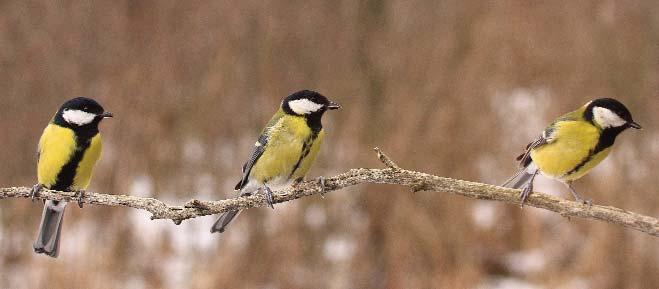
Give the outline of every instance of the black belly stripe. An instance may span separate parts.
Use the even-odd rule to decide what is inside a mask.
[[[304,142],[301,154],[295,165],[292,170],[288,177],[290,179],[295,173],[300,166],[302,162],[306,157],[309,154],[314,142],[316,139],[318,135],[319,131],[313,131],[311,136]]]
[[[62,191],[67,191],[71,190],[74,180],[78,166],[84,156],[84,154],[89,147],[91,143],[91,137],[87,138],[78,136],[76,138],[76,149],[75,151],[69,160],[61,169],[57,176],[57,180],[55,184],[50,189]]]
[[[563,175],[563,177],[566,177],[571,175],[575,173],[588,163],[597,153],[592,150],[589,150],[587,157],[586,157],[570,171]]]
[[[614,142],[616,137],[622,130],[618,128],[614,129],[607,129],[602,132],[598,141],[595,147],[589,151],[588,155],[574,168],[562,176],[566,177],[577,172],[590,161],[592,160],[594,156],[606,149],[612,146]]]

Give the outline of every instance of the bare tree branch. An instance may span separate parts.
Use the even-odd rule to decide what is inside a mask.
[[[379,159],[388,167],[384,169],[352,169],[337,176],[325,179],[325,193],[364,183],[391,184],[409,187],[413,192],[422,191],[446,192],[475,199],[500,201],[519,205],[519,190],[505,188],[486,184],[441,177],[419,172],[402,169],[376,147]],[[262,194],[216,201],[191,200],[182,206],[169,205],[157,199],[131,196],[87,192],[82,199],[82,203],[112,206],[122,206],[145,210],[153,214],[151,219],[169,219],[179,224],[184,220],[209,215],[217,214],[231,210],[266,206],[266,200]],[[541,193],[533,192],[526,201],[526,205],[544,209],[558,213],[565,217],[577,217],[597,220],[619,225],[646,233],[655,237],[659,237],[659,219],[638,214],[614,207],[597,205],[588,206],[581,203]],[[317,181],[305,181],[291,188],[276,192],[274,196],[274,203],[281,203],[321,193],[322,189]],[[77,202],[76,193],[52,191],[43,189],[36,198],[72,202]],[[29,199],[31,188],[25,187],[0,188],[0,199],[21,197]]]

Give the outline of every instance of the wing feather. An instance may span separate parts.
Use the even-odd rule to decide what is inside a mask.
[[[257,142],[252,150],[249,158],[244,164],[242,170],[242,177],[240,181],[235,187],[235,190],[239,190],[243,188],[247,184],[249,175],[254,165],[261,156],[265,150],[265,146],[267,145],[268,139],[268,134],[264,132],[259,138]]]
[[[531,161],[530,155],[532,150],[543,146],[543,145],[551,143],[555,140],[556,134],[557,123],[561,122],[570,121],[578,121],[579,118],[583,113],[581,109],[566,114],[558,118],[545,129],[540,136],[526,146],[525,152],[521,154],[516,158],[520,163],[520,167],[525,167],[529,165]]]
[[[552,123],[552,125],[545,129],[542,134],[533,141],[527,145],[525,151],[515,159],[520,162],[520,167],[525,167],[529,165],[531,161],[530,155],[532,150],[540,147],[544,145],[552,142],[555,140],[554,135],[555,129]]]
[[[249,158],[244,164],[242,168],[242,176],[241,180],[237,183],[234,189],[237,190],[241,190],[248,183],[251,170],[258,160],[261,157],[267,146],[272,128],[276,126],[283,116],[283,111],[279,110],[268,123],[263,131],[259,137],[252,150]]]

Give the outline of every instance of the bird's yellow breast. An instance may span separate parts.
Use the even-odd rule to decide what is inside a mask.
[[[70,129],[53,124],[49,124],[45,129],[40,139],[38,149],[39,153],[38,166],[38,182],[48,188],[55,185],[57,181],[57,177],[63,167],[69,160],[75,151],[76,144],[75,133]]]
[[[302,160],[295,171],[293,171],[301,156],[305,140],[309,139],[313,133],[307,124],[304,117],[293,116],[287,115],[280,118],[271,128],[267,145],[265,150],[252,169],[251,174],[251,178],[260,182],[265,182],[274,181],[285,182],[304,176],[309,169],[318,152],[323,135],[322,129],[318,134],[311,146],[311,150]]]
[[[75,190],[86,189],[89,185],[93,171],[95,165],[100,158],[102,150],[102,142],[100,133],[98,133],[90,140],[90,144],[86,151],[84,152],[83,157],[77,166],[76,173],[72,187]]]
[[[57,179],[63,175],[62,170],[66,168],[68,164],[72,162],[76,153],[84,148],[79,146],[77,138],[74,131],[68,128],[62,127],[51,123],[45,129],[40,139],[38,149],[39,153],[38,166],[38,179],[39,183],[49,188],[56,186],[61,186],[62,179]],[[82,157],[72,169],[73,179],[67,189],[74,190],[86,189],[90,181],[93,168],[100,156],[102,148],[100,134],[96,134],[90,141],[89,146],[82,152]]]
[[[598,143],[601,133],[600,129],[585,121],[558,121],[554,126],[553,141],[547,144],[541,146],[531,151],[531,157],[533,161],[544,174],[550,177],[568,181],[578,179],[587,173],[608,155],[610,149],[605,149],[593,156],[589,156]]]
[[[321,129],[316,138],[312,144],[310,150],[308,154],[301,162],[299,167],[293,174],[291,178],[294,180],[300,179],[305,177],[307,173],[310,169],[320,149],[320,146],[323,140],[324,136],[324,130]]]

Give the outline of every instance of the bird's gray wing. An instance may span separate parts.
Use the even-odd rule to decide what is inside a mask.
[[[264,152],[269,141],[270,135],[273,130],[277,130],[277,128],[280,124],[284,115],[283,111],[280,109],[269,121],[259,137],[259,138],[251,152],[250,156],[243,166],[242,171],[242,177],[240,181],[235,187],[235,190],[240,190],[246,185],[247,185],[250,173],[253,167]]]
[[[520,170],[500,186],[504,187],[515,188],[515,189],[520,188],[528,184],[533,178],[537,172],[535,171],[529,171],[528,168],[532,161],[530,155],[532,150],[542,146],[553,141],[553,134],[554,130],[553,125],[543,131],[541,135],[533,141],[527,145],[525,151],[515,159],[520,162]]]
[[[540,136],[526,146],[525,152],[519,155],[516,160],[520,162],[520,167],[524,168],[529,165],[531,161],[530,154],[533,149],[537,148],[554,141],[554,135],[555,129],[553,125],[551,125],[544,130]]]
[[[261,135],[258,140],[255,144],[252,150],[249,158],[243,166],[242,171],[242,177],[240,181],[234,188],[236,190],[241,190],[248,182],[249,175],[253,166],[258,160],[261,156],[265,150],[269,137],[268,130],[265,130]]]

